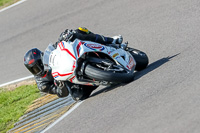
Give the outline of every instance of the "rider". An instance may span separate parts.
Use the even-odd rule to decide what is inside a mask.
[[[55,81],[51,73],[51,70],[45,71],[44,72],[43,57],[43,52],[36,48],[33,48],[26,53],[24,57],[24,64],[29,71],[33,74],[39,90],[50,94],[57,94],[59,98],[60,97],[64,97],[68,96],[69,92],[67,88],[68,87],[72,88],[71,89],[71,94],[79,99],[83,99],[88,98],[93,90],[97,88],[96,86],[90,86],[80,85],[74,84],[70,82],[66,82],[66,86],[63,82]],[[122,36],[121,35],[112,37],[113,38],[108,37],[105,37],[101,35],[90,32],[87,28],[79,27],[78,29],[74,30],[68,30],[68,29],[61,33],[61,34],[58,40],[54,45],[55,49],[56,48],[58,43],[63,40],[68,41],[68,40],[72,41],[76,39],[91,41],[103,44],[121,44],[123,40]]]

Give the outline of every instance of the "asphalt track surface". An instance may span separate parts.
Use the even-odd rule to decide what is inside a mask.
[[[143,71],[136,73],[136,80],[128,84],[106,88],[101,87],[88,99],[69,115],[49,130],[46,132],[51,133],[57,132],[88,133],[94,132],[99,133],[162,133],[200,133],[200,92],[200,57],[199,53],[200,49],[200,0],[170,0],[166,1],[162,0],[125,0],[121,1],[117,0],[82,0],[77,1],[71,0],[42,0],[38,1],[32,0],[27,0],[26,2],[0,13],[0,72],[1,78],[0,82],[3,83],[31,75],[23,66],[23,57],[26,51],[33,47],[37,47],[43,51],[49,42],[55,42],[62,31],[67,28],[73,29],[82,26],[88,27],[91,31],[108,36],[122,34],[125,40],[129,41],[129,46],[145,51],[148,55],[150,60],[150,64],[148,68]]]

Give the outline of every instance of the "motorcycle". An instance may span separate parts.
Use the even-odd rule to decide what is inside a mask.
[[[44,68],[47,70],[51,69],[52,75],[56,81],[69,82],[75,84],[83,85],[88,86],[98,86],[103,85],[107,86],[118,83],[127,83],[133,81],[134,77],[134,71],[140,71],[146,68],[149,62],[148,57],[145,53],[139,50],[128,47],[124,49],[114,44],[107,45],[103,45],[95,42],[88,41],[84,41],[77,39],[73,41],[62,41],[58,43],[57,48],[53,48],[53,44],[49,44],[44,53],[43,60],[44,64]],[[72,90],[68,87],[69,93]]]

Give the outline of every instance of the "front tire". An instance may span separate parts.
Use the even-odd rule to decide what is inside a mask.
[[[134,74],[133,73],[121,72],[120,72],[104,71],[104,70],[93,66],[89,64],[87,64],[85,68],[85,73],[89,78],[100,81],[105,81],[117,83],[127,83],[132,81],[134,77]]]
[[[136,66],[135,70],[138,71],[144,70],[148,65],[149,61],[148,56],[143,52],[139,50],[134,49],[134,50],[129,53],[134,57],[134,58],[136,62]]]

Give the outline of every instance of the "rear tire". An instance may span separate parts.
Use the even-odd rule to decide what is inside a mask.
[[[147,55],[143,52],[139,50],[135,49],[129,53],[134,57],[134,58],[136,62],[136,66],[135,70],[138,71],[140,71],[144,69],[148,66],[149,60]]]
[[[119,72],[115,72],[115,73],[111,71],[104,71],[104,70],[93,66],[89,64],[87,64],[85,68],[85,73],[89,78],[94,79],[100,81],[105,81],[119,83],[126,83],[130,82],[134,79],[134,75],[133,73]]]

